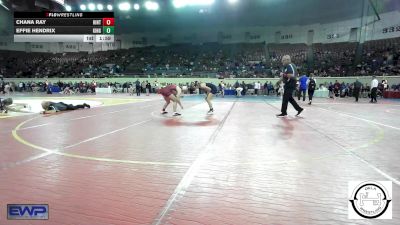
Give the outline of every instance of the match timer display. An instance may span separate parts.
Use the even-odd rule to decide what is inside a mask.
[[[14,12],[14,42],[114,42],[115,23],[114,14],[113,12]]]

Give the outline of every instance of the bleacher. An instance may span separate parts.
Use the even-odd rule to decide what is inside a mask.
[[[160,47],[153,46],[142,48],[135,48],[98,52],[91,54],[85,52],[73,53],[31,53],[12,51],[0,51],[0,72],[7,77],[80,77],[84,75],[109,76],[117,74],[153,75],[158,74],[164,76],[199,76],[199,74],[211,74],[223,76],[248,77],[270,77],[276,75],[281,68],[281,57],[287,54],[291,56],[293,61],[302,72],[313,72],[318,76],[341,76],[374,74],[379,75],[399,75],[400,38],[382,40],[370,41],[363,44],[363,48],[360,63],[355,64],[357,43],[353,42],[327,43],[328,44],[316,43],[311,46],[304,44],[274,44],[256,43],[252,44],[246,43],[230,44],[207,43],[200,45],[182,44]]]

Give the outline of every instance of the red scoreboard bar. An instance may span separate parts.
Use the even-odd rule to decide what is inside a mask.
[[[115,21],[113,12],[14,12],[14,42],[114,42],[114,33]]]
[[[114,26],[114,18],[103,18],[103,25],[106,26]]]

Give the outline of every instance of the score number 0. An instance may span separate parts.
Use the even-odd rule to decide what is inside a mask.
[[[103,26],[114,26],[114,18],[103,18]]]
[[[114,18],[103,18],[103,33],[106,34],[114,34]]]

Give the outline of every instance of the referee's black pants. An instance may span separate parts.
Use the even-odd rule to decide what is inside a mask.
[[[289,101],[290,102],[294,108],[298,111],[300,111],[302,109],[297,103],[294,99],[293,97],[293,93],[294,89],[285,89],[284,92],[283,97],[281,110],[282,114],[287,114],[287,109]]]

